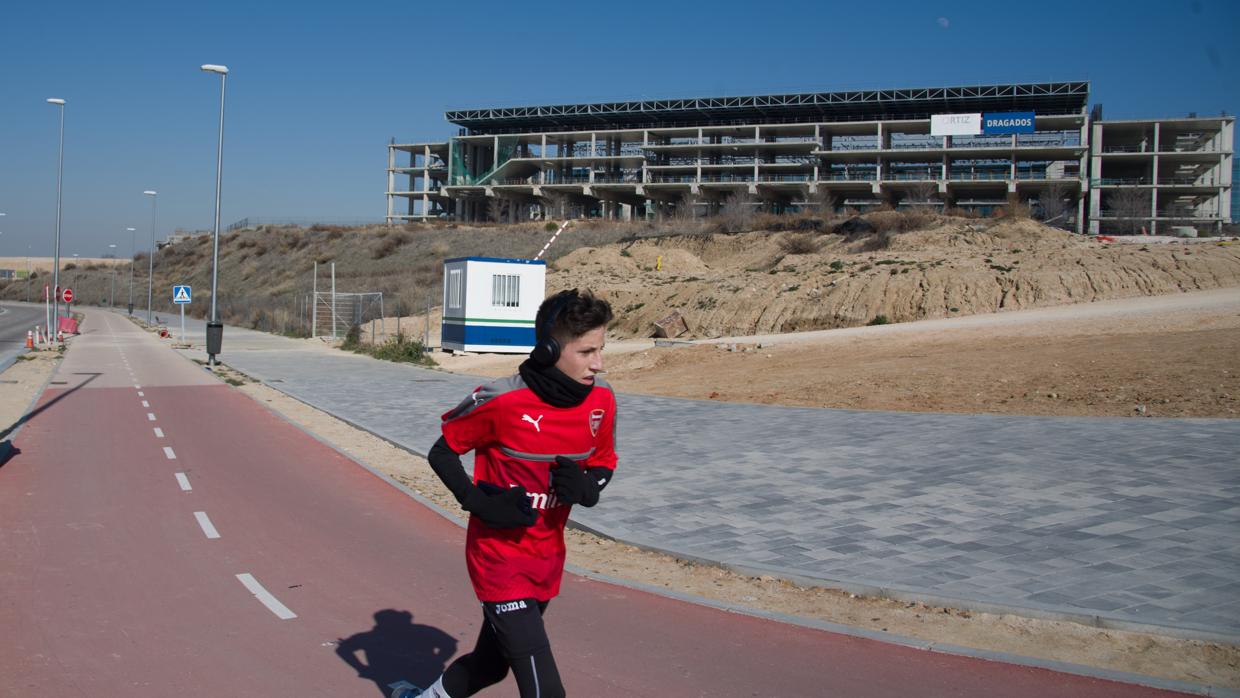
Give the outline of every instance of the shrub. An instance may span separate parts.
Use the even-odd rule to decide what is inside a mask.
[[[553,221],[548,221],[543,228],[545,232],[551,232],[553,233],[558,230],[559,226]]]
[[[420,341],[412,339],[403,333],[399,334],[380,345],[360,344],[360,328],[355,324],[350,329],[341,348],[347,350],[371,356],[377,359],[398,362],[433,365],[433,361],[426,355],[425,347]]]
[[[830,263],[829,268],[833,271],[841,271],[844,267],[844,263],[840,260],[834,260]]]
[[[360,326],[354,323],[348,330],[342,344],[341,348],[352,351],[356,351],[361,347],[360,338]]]
[[[779,239],[778,244],[781,250],[787,254],[810,254],[816,252],[818,248],[818,242],[812,235],[805,233],[798,233],[794,234],[785,234]]]
[[[901,233],[921,229],[933,223],[935,219],[934,215],[926,212],[916,210],[908,211],[899,211],[881,210],[866,214],[863,218],[871,224],[880,235],[887,233]]]
[[[404,233],[396,233],[398,234],[381,237],[371,248],[371,259],[378,260],[387,257],[394,253],[400,247],[408,242],[409,238]]]
[[[63,266],[62,271],[68,271],[76,269],[77,265],[73,262],[69,262]]]
[[[890,324],[890,320],[885,314],[880,314],[876,316],[868,323],[867,322],[867,326],[873,326]]]

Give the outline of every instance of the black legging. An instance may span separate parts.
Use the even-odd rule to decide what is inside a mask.
[[[484,620],[474,651],[455,660],[443,674],[443,688],[454,698],[465,698],[503,680],[511,668],[522,698],[562,698],[566,695],[552,654],[542,618],[549,602],[525,599],[501,604],[484,602]],[[525,612],[496,609],[521,603]]]

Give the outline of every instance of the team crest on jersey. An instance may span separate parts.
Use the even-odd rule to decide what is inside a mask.
[[[597,436],[598,431],[601,426],[605,414],[605,410],[599,409],[591,410],[589,417],[589,426],[593,436]]]

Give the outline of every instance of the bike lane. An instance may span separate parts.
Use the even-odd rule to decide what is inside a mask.
[[[120,317],[92,312],[86,334],[77,339],[15,442],[21,452],[0,471],[0,627],[10,628],[12,641],[0,646],[1,694],[166,695],[170,694],[374,696],[401,679],[425,686],[455,654],[470,650],[481,619],[463,565],[463,530],[173,353]],[[596,696],[667,695],[893,696],[918,695],[1171,695],[1157,690],[1032,668],[926,651],[744,616],[571,575],[547,614],[550,633],[570,694]],[[487,694],[514,695],[510,681]]]

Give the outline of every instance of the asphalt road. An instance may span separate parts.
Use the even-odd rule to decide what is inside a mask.
[[[398,680],[426,686],[456,654],[469,651],[482,619],[467,582],[462,553],[464,531],[174,353],[121,317],[96,310],[15,441],[20,452],[0,469],[0,616],[7,640],[0,644],[0,696],[71,695],[386,696]],[[549,629],[569,694],[581,696],[1141,696],[1172,695],[1163,691],[993,661],[943,654],[743,616],[570,575],[548,613]],[[511,679],[485,695],[515,696]]]
[[[0,372],[9,367],[16,357],[25,351],[26,333],[32,330],[36,324],[41,325],[45,323],[44,309],[40,306],[11,303],[2,303],[0,307]]]

